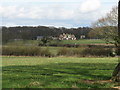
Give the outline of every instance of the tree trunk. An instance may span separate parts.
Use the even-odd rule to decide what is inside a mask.
[[[112,80],[118,82],[120,82],[120,62],[119,62],[114,71],[112,76]]]
[[[118,42],[118,48],[117,46],[118,51],[117,49],[118,53],[118,60],[119,62],[114,71],[112,76],[112,80],[115,81],[120,82],[120,42]],[[119,0],[118,7],[118,40],[120,40],[120,0]]]

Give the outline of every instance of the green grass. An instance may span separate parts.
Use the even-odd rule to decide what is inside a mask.
[[[63,44],[104,44],[107,43],[103,40],[96,40],[92,39],[94,40],[90,39],[82,39],[80,40],[64,40],[60,42]]]
[[[21,46],[23,45],[28,46],[32,46],[30,45],[35,46],[37,46],[39,41],[35,40],[21,40],[19,41],[12,41],[8,42],[5,44],[3,45],[10,45]]]
[[[95,84],[87,83],[83,82],[83,80],[107,80],[111,78],[111,75],[118,61],[117,58],[86,58],[68,57],[56,57],[52,58],[36,57],[18,57],[10,56],[12,57],[7,56],[3,56],[2,68],[3,74],[2,72],[3,78],[3,88],[109,88],[114,86],[114,83],[93,83]]]
[[[82,39],[80,40],[64,40],[60,41],[56,40],[50,41],[49,44],[103,44],[107,43],[103,40],[98,40],[86,39]],[[12,41],[5,44],[6,45],[20,45],[18,46],[23,45],[28,45],[26,46],[30,45],[35,46],[39,44],[40,42],[41,41],[33,40],[25,40],[23,41]]]

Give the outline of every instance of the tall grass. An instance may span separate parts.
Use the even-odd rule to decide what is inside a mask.
[[[3,46],[2,49],[2,55],[9,55],[22,56],[52,56],[52,55],[49,50],[50,49],[42,49],[41,47],[35,46]]]
[[[112,52],[113,52],[111,48],[107,48],[99,47],[93,47],[91,48],[86,48],[82,51],[82,55],[87,56],[110,56]]]
[[[112,52],[112,48],[95,47],[90,47],[92,48],[87,47],[71,48],[64,47],[58,48],[53,48],[53,49],[46,47],[42,48],[44,47],[34,46],[3,46],[2,49],[2,55],[8,55],[23,56],[43,56],[47,57],[60,56],[77,56],[81,57],[94,56],[99,56],[97,57],[102,56],[102,57],[104,56],[106,57],[111,56],[113,51]],[[55,50],[57,51],[54,51]],[[53,53],[54,52],[56,53]]]
[[[58,50],[58,55],[69,56],[79,56],[83,57],[90,56],[108,56],[106,57],[111,56],[112,51],[113,52],[111,48],[95,47],[90,48],[86,47],[82,47],[71,49],[69,49],[65,47],[61,48]]]

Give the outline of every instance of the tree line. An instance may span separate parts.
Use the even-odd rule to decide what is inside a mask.
[[[44,37],[50,36],[57,37],[61,34],[63,33],[74,34],[77,39],[81,39],[80,38],[81,35],[85,35],[85,39],[89,39],[90,37],[89,38],[88,34],[91,30],[91,28],[87,27],[71,28],[70,29],[62,27],[60,28],[53,27],[39,26],[34,27],[30,26],[21,26],[11,27],[7,27],[3,26],[2,29],[2,39],[3,43],[6,42],[7,42],[11,40],[18,39],[28,40],[32,40],[36,38],[38,36],[46,36]]]

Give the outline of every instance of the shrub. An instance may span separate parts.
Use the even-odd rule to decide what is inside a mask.
[[[81,54],[85,56],[109,56],[112,51],[112,49],[108,48],[97,47],[94,47],[90,48],[85,48],[82,52]]]
[[[23,55],[30,56],[39,56],[42,51],[40,47],[33,47],[29,46],[31,47],[23,47],[23,51],[22,49],[23,53]]]
[[[57,56],[58,55],[71,56],[80,56],[82,48],[70,48],[62,47],[64,48],[60,48],[58,51],[58,52]]]
[[[64,48],[59,49],[58,54],[58,55],[71,56],[79,56],[83,57],[88,56],[114,56],[110,54],[113,52],[111,48],[95,47],[89,48],[90,47],[86,47],[72,48],[73,49],[69,48],[69,49],[64,47]]]
[[[44,49],[46,50],[39,48],[41,47],[33,46],[6,46],[2,47],[2,55],[9,55],[22,56],[51,56],[52,55],[49,51],[48,49]]]
[[[67,49],[69,48],[64,47],[62,49],[61,47],[58,51],[58,54],[56,55],[68,55],[68,54],[70,50]]]
[[[115,56],[115,54],[112,49],[112,48],[95,47],[90,47],[92,48],[87,47],[71,48],[63,47],[59,49],[57,53],[58,57],[59,55],[68,56],[79,56],[83,57],[88,56],[113,56],[111,57]],[[49,48],[41,48],[38,46],[3,46],[2,49],[2,55],[8,55],[23,56],[41,56],[48,57],[52,57],[55,55],[51,54],[51,51],[50,53]]]
[[[51,53],[47,47],[45,50],[44,48],[41,52],[41,56],[52,57],[55,55],[51,54]]]

